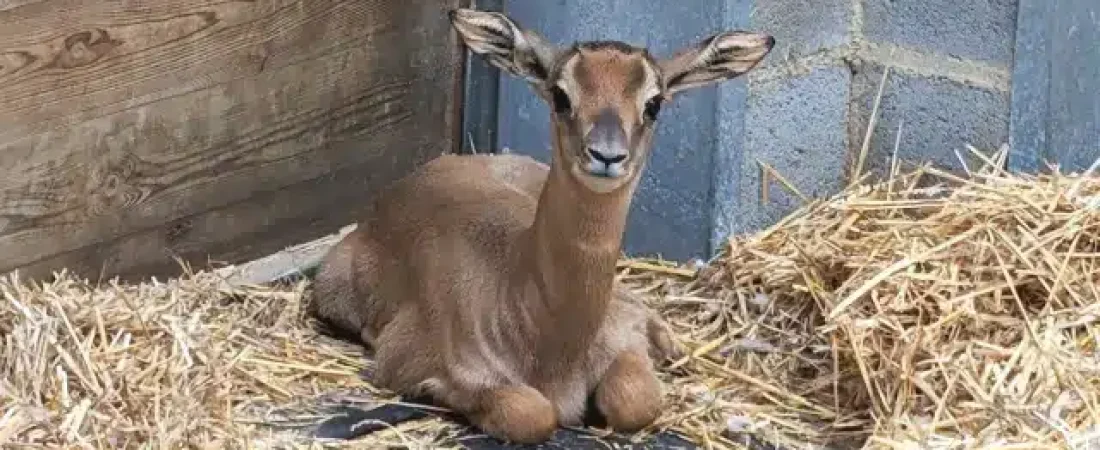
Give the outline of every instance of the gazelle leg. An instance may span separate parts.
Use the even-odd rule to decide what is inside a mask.
[[[542,443],[550,439],[558,426],[557,415],[552,403],[538,391],[528,386],[520,385],[512,385],[483,390],[475,393],[454,391],[444,394],[444,403],[465,417],[483,432],[495,438],[513,443],[526,444]]]
[[[646,326],[646,333],[649,345],[649,355],[654,362],[660,364],[664,364],[682,357],[683,353],[675,344],[672,338],[672,333],[667,324],[655,313],[650,313]]]
[[[660,413],[662,401],[661,385],[655,373],[650,359],[644,353],[630,349],[619,354],[605,373],[595,389],[595,404],[613,430],[630,433],[637,431],[647,426],[657,419]]]
[[[672,339],[672,334],[667,324],[660,315],[645,304],[638,294],[632,292],[620,285],[613,292],[612,312],[618,319],[616,323],[626,322],[643,324],[645,337],[649,346],[648,354],[653,361],[659,365],[669,361],[679,359],[683,355]]]

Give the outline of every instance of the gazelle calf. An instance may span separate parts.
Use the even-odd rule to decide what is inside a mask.
[[[337,328],[357,334],[376,354],[375,383],[399,393],[429,397],[463,415],[490,436],[525,444],[547,440],[559,425],[581,423],[589,398],[613,429],[630,433],[651,424],[660,413],[662,393],[653,363],[674,351],[663,322],[614,284],[615,269],[631,199],[646,164],[654,127],[663,104],[681,91],[736,77],[752,69],[770,52],[775,40],[766,34],[733,31],[716,34],[670,58],[657,60],[645,49],[614,41],[581,42],[560,49],[499,13],[460,9],[449,15],[466,46],[506,72],[526,80],[552,108],[553,154],[550,166],[521,155],[440,156],[379,194],[373,214],[328,254],[316,278],[311,312]]]

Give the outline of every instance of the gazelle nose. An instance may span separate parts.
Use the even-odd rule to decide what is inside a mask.
[[[590,147],[587,150],[588,154],[594,159],[607,165],[619,163],[625,160],[627,156],[625,153],[619,154],[611,154],[603,153]]]

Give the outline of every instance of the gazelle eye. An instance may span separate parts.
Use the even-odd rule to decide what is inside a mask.
[[[553,86],[549,89],[552,96],[552,105],[555,112],[561,114],[568,113],[572,107],[568,96],[559,86]]]
[[[659,95],[651,98],[645,103],[644,113],[647,119],[651,121],[655,121],[660,111],[662,104],[662,97]]]

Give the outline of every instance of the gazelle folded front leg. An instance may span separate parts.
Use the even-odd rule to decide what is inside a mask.
[[[644,353],[634,350],[628,350],[619,354],[608,369],[596,387],[595,396],[596,406],[614,431],[630,433],[638,431],[654,422],[660,414],[662,403],[662,395],[660,383],[656,376],[651,361]]]
[[[543,442],[549,439],[558,427],[557,416],[554,406],[546,397],[532,387],[521,385],[510,385],[470,392],[452,392],[444,399],[448,406],[467,417],[471,422],[483,432],[497,439],[520,444],[530,444]]]

